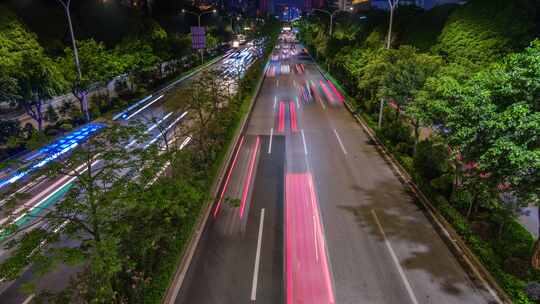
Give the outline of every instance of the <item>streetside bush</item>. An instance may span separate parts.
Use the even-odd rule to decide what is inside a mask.
[[[449,155],[447,147],[441,143],[437,143],[430,139],[422,141],[418,144],[416,154],[414,158],[414,168],[420,176],[429,182],[441,176],[449,170],[449,165],[448,163]]]

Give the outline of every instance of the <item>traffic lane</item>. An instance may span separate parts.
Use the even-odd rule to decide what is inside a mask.
[[[488,303],[489,297],[475,287],[422,212],[418,208],[388,165],[378,153],[365,134],[357,128],[347,129],[329,127],[306,133],[311,143],[313,152],[310,158],[316,178],[317,188],[321,196],[322,213],[327,233],[330,254],[334,271],[338,302],[349,303],[356,303],[358,290],[363,290],[367,301],[382,303],[395,303],[389,296],[408,300],[409,303],[434,303]],[[323,113],[327,118],[315,115],[306,116],[319,124],[329,126],[344,118],[339,116],[333,119],[336,111]],[[370,261],[370,265],[360,265],[355,272],[351,267],[357,261],[361,264],[365,261]],[[366,288],[360,289],[350,282],[364,281]],[[377,298],[371,298],[378,295],[373,290],[386,291]],[[376,274],[365,281],[365,273]],[[368,271],[369,267],[378,267]],[[391,249],[386,244],[388,239]],[[392,256],[396,256],[397,264]],[[382,275],[392,273],[391,276]],[[394,286],[388,289],[389,284]]]
[[[233,204],[222,202],[216,214],[215,210],[218,205],[214,205],[185,279],[175,303],[229,303],[250,302],[253,295],[254,274],[262,215],[260,210],[265,209],[264,221],[262,225],[260,254],[259,259],[259,271],[256,281],[255,298],[258,303],[281,303],[282,293],[281,285],[282,279],[282,233],[280,220],[282,200],[283,178],[284,142],[283,138],[274,138],[273,151],[270,155],[266,152],[269,144],[269,137],[260,135],[256,169],[247,203],[245,214],[240,216],[241,203]],[[246,184],[247,172],[251,169],[250,160],[257,142],[257,136],[248,136],[243,144],[225,195],[241,200]]]
[[[380,242],[384,242],[384,232],[403,269],[405,278],[409,281],[413,291],[409,298],[417,298],[420,303],[430,302],[437,303],[488,303],[494,299],[484,290],[475,285],[431,224],[415,200],[416,199],[401,182],[389,165],[378,152],[363,131],[337,129],[344,145],[350,151],[348,155],[339,154],[349,167],[356,183],[357,191],[363,193],[361,204],[350,210],[359,218],[371,223],[366,228],[372,234],[379,237]]]
[[[358,220],[354,213],[349,211],[359,207],[363,199],[351,168],[342,159],[342,152],[329,130],[315,129],[306,131],[310,149],[309,161],[319,199],[324,229],[326,236],[329,258],[331,262],[337,303],[406,303],[406,291],[396,278],[398,274],[390,260],[385,257],[383,247],[379,245],[375,237],[364,231],[364,222]],[[324,120],[324,115],[309,117],[315,119]]]
[[[71,278],[79,272],[82,266],[77,264],[73,266],[60,263],[57,268],[40,276],[36,272],[36,267],[32,265],[26,268],[18,279],[4,284],[0,289],[2,304],[21,304],[33,297],[34,295],[25,290],[25,284],[32,284],[35,288],[32,292],[37,293],[47,291],[58,292],[68,287]],[[75,246],[79,242],[62,237],[59,246]]]

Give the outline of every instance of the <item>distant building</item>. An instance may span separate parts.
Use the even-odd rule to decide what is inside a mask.
[[[350,10],[352,6],[352,0],[334,0],[334,1],[331,6],[336,10],[341,10],[345,11],[346,10]]]
[[[404,5],[414,5],[420,7],[424,9],[430,9],[436,6],[446,4],[462,4],[466,2],[465,0],[400,0],[399,5],[403,6]],[[385,10],[389,8],[388,4],[388,0],[371,0],[372,7],[380,9],[385,9]]]

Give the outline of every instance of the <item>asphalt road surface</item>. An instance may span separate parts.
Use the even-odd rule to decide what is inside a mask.
[[[492,303],[493,299],[487,291],[475,285],[441,239],[414,200],[367,136],[343,105],[339,92],[322,76],[308,56],[273,56],[273,57],[237,154],[233,158],[233,165],[222,194],[217,199],[176,300],[177,304],[280,303],[294,304],[423,303]]]

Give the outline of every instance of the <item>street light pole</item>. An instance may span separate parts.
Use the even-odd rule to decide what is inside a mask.
[[[333,32],[333,23],[334,15],[339,12],[341,11],[339,10],[337,10],[333,12],[323,9],[314,8],[313,11],[319,11],[329,15],[330,19],[329,32],[329,36],[331,39]],[[330,65],[327,59],[327,68],[329,72],[330,70]],[[351,9],[352,11],[352,6]]]
[[[71,0],[67,0],[65,3],[64,0],[56,0],[64,7],[66,14],[70,31],[70,35],[71,37],[74,54],[75,61],[78,74],[79,80],[83,77],[82,76],[78,54],[75,37],[70,14],[70,4]]]
[[[70,6],[71,0],[57,0],[64,8],[67,18],[71,37],[74,56],[75,63],[77,71],[77,78],[80,83],[82,79],[82,74],[80,64],[76,42],[70,12]],[[86,119],[86,121],[90,121],[90,115],[88,109],[88,105],[86,93],[82,95],[81,107]]]
[[[216,13],[217,11],[215,10],[198,13],[193,12],[188,10],[182,9],[182,13],[188,13],[198,17],[198,27],[201,27],[201,17],[206,14]],[[204,50],[202,49],[200,49],[201,63],[204,63]]]
[[[399,2],[399,0],[388,0],[389,7],[390,11],[389,22],[389,26],[387,40],[387,44],[386,48],[389,49],[391,48],[391,40],[393,23],[394,15],[395,8],[398,6]]]

